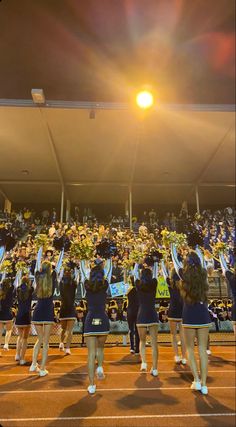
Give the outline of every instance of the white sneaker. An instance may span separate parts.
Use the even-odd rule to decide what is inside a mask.
[[[9,351],[9,347],[8,344],[4,344],[3,348],[5,351]]]
[[[151,368],[150,373],[152,376],[157,377],[158,375],[158,370],[156,369]]]
[[[104,379],[105,377],[103,367],[97,367],[97,368],[96,372],[98,379]]]
[[[20,357],[17,353],[15,356],[15,361],[20,361]]]
[[[142,362],[141,365],[140,371],[147,371],[147,363]]]
[[[182,360],[181,358],[181,363],[182,365],[186,365],[187,363],[187,361],[184,357]]]
[[[32,363],[29,369],[30,372],[36,372],[34,371],[39,372],[39,369],[38,364],[34,364]]]
[[[130,351],[131,354],[134,354],[135,352],[132,348]]]
[[[176,356],[176,354],[174,357],[175,363],[180,364],[181,363],[181,359],[180,356]]]
[[[201,392],[203,395],[207,395],[208,394],[208,390],[207,386],[202,386],[201,388]]]
[[[71,355],[71,351],[68,347],[65,351],[65,355]]]
[[[19,366],[20,364],[22,366],[27,364],[27,361],[23,360],[20,360],[19,362]]]
[[[208,349],[206,351],[208,355],[211,355],[211,351],[212,350]]]
[[[96,385],[89,385],[87,389],[88,393],[91,394],[95,394],[96,390]]]
[[[60,351],[64,351],[64,344],[62,341],[59,345],[59,349]]]
[[[190,388],[192,389],[190,390],[201,391],[202,388],[201,383],[200,381],[193,381]]]
[[[48,371],[45,369],[46,370],[41,370],[40,368],[39,372],[39,376],[41,377],[45,377],[44,376],[48,375]]]

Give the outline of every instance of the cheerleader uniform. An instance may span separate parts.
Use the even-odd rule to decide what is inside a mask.
[[[37,324],[54,324],[55,322],[54,310],[53,297],[54,291],[56,287],[57,282],[56,277],[56,273],[57,272],[53,271],[52,276],[52,284],[53,282],[52,290],[52,294],[50,297],[42,298],[38,298],[38,300],[34,309],[32,320],[32,323]]]
[[[174,284],[174,287],[170,286],[170,280],[168,277],[167,280],[170,296],[170,300],[168,312],[168,320],[172,320],[173,321],[178,322],[182,321],[183,301],[180,295],[180,293],[178,287],[176,286],[176,282],[179,281],[179,277],[175,272],[172,280]]]
[[[182,320],[182,326],[187,328],[202,328],[204,327],[209,328],[211,325],[211,320],[209,312],[207,303],[201,301],[193,303],[189,303],[185,301],[184,301],[183,305]],[[180,268],[179,273],[180,277],[182,277],[182,271]]]
[[[14,317],[13,314],[12,310],[13,302],[15,295],[15,289],[13,285],[14,284],[11,284],[8,290],[4,299],[0,299],[0,322],[3,323],[7,323],[12,321]]]
[[[137,326],[140,327],[146,327],[156,325],[159,323],[158,316],[157,312],[155,308],[155,300],[156,294],[157,280],[156,279],[152,279],[152,284],[150,287],[150,291],[146,292],[141,289],[139,284],[136,286],[139,304],[139,307],[137,317]]]
[[[59,316],[60,320],[76,320],[77,316],[75,306],[75,296],[77,285],[75,281],[71,281],[73,282],[68,284],[64,277],[60,283],[60,289],[61,301],[60,312]]]
[[[88,306],[88,312],[86,316],[84,327],[84,336],[93,336],[108,335],[110,328],[109,319],[105,311],[105,306],[107,295],[107,288],[97,292],[93,292],[88,289],[86,292],[86,298]],[[108,282],[107,285],[108,288]]]
[[[19,328],[22,327],[26,327],[31,325],[31,310],[32,298],[34,290],[34,289],[32,286],[29,291],[29,295],[27,299],[26,300],[22,300],[18,299],[18,308],[15,325]]]

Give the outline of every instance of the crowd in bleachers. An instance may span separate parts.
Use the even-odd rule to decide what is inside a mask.
[[[13,211],[10,213],[0,214],[0,245],[6,248],[5,260],[10,259],[13,266],[13,275],[17,274],[15,268],[17,262],[22,261],[33,271],[39,245],[43,245],[49,259],[56,262],[60,250],[64,249],[67,258],[71,258],[70,252],[76,242],[84,241],[86,246],[90,242],[94,247],[102,241],[113,241],[118,248],[113,257],[113,269],[111,282],[121,282],[124,278],[124,271],[130,263],[130,256],[135,257],[135,252],[149,252],[161,247],[163,240],[163,230],[169,230],[170,232],[181,231],[186,234],[194,231],[202,235],[202,245],[209,275],[212,275],[213,271],[219,269],[219,264],[217,256],[217,248],[223,248],[228,258],[229,264],[233,269],[235,240],[234,217],[235,211],[230,207],[215,211],[205,210],[201,214],[189,215],[184,203],[177,218],[173,212],[167,212],[161,220],[153,209],[149,212],[144,212],[143,222],[133,217],[133,231],[130,231],[125,218],[111,216],[106,224],[99,224],[92,212],[88,210],[84,213],[89,215],[80,219],[78,207],[74,209],[74,216],[66,223],[60,223],[57,219],[58,215],[55,209],[45,210],[39,215],[29,208],[25,208],[17,212]],[[231,312],[231,301],[218,299],[209,301],[210,314],[217,330],[219,329],[219,321],[230,320]],[[111,301],[107,307],[108,313],[111,321],[118,320],[125,320],[126,301],[118,302]],[[168,301],[162,300],[158,308],[161,322],[167,322]],[[86,305],[84,301],[82,303],[78,302],[77,307],[78,318],[82,320],[86,311]]]

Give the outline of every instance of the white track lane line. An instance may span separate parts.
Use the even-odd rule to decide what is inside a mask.
[[[0,418],[0,422],[29,422],[34,423],[32,422],[49,421],[67,421],[90,420],[115,420],[148,419],[154,419],[177,418],[186,418],[197,417],[195,418],[204,417],[232,417],[236,415],[236,413],[201,413],[195,414],[197,413],[188,414],[172,414],[166,415],[162,414],[154,415],[141,415],[119,416],[120,415],[114,416],[99,416],[77,417],[62,417],[32,418]]]
[[[97,388],[98,393],[99,392],[119,392],[136,391],[134,392],[141,391],[152,391],[175,390],[190,390],[190,387],[150,387],[152,388],[144,387],[140,387],[138,388],[107,388],[103,389],[101,388]],[[15,390],[7,391],[9,390],[1,391],[0,390],[0,394],[6,394],[4,395],[14,394],[18,394],[41,393],[65,393],[65,392],[69,393],[80,392],[87,393],[87,391],[84,387],[80,389],[61,389],[55,390],[55,389],[25,390]],[[213,386],[209,386],[208,389],[213,390],[231,389],[235,389],[235,387],[225,386],[219,387]]]
[[[106,376],[115,375],[127,375],[132,374],[145,375],[149,373],[147,372],[133,371],[120,371],[108,372],[104,372]],[[38,374],[33,372],[28,372],[24,373],[14,373],[6,374],[8,373],[0,374],[0,377],[4,377],[25,376],[33,376],[37,375],[38,377]],[[88,372],[73,372],[67,371],[69,372],[51,373],[50,371],[49,376],[53,376],[74,375],[84,375],[84,376],[88,375]],[[183,370],[176,371],[172,370],[168,370],[162,371],[158,370],[159,374],[168,374],[173,373],[171,374],[177,373],[175,374],[184,373],[191,373],[191,370],[188,370],[183,368]],[[235,373],[236,371],[236,370],[209,370],[208,373]]]

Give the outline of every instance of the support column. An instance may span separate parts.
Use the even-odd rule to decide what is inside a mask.
[[[70,200],[67,199],[66,202],[66,221],[67,223],[70,219],[71,213],[71,204]]]
[[[195,192],[196,204],[197,213],[200,214],[200,209],[199,198],[199,194],[198,187],[196,184],[195,188]]]
[[[132,188],[133,187],[129,186],[129,220],[130,230],[132,230],[132,215],[133,217],[132,208]]]
[[[10,200],[9,200],[6,198],[5,197],[4,204],[4,212],[11,213],[11,204]]]
[[[61,199],[61,205],[60,216],[60,220],[61,224],[63,222],[64,210],[64,197],[65,193],[64,195],[65,191],[64,186],[62,186]]]

